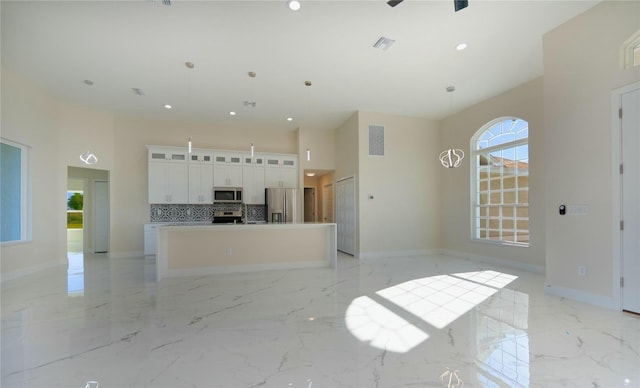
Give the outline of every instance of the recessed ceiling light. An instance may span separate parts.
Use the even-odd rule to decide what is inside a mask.
[[[467,48],[467,44],[465,43],[461,43],[456,46],[456,50],[461,51]]]
[[[316,173],[312,172],[308,172],[307,171],[306,176],[312,177],[316,175]]]
[[[293,11],[297,11],[301,8],[301,4],[299,1],[295,0],[289,0],[287,4],[288,4],[289,9]]]
[[[229,115],[234,116],[236,115],[236,112],[232,111],[231,112],[230,110]]]
[[[165,103],[164,108],[169,109],[173,108],[172,107],[170,104],[166,104]]]
[[[288,121],[290,122],[294,120],[293,119],[292,117],[288,117],[287,120]]]

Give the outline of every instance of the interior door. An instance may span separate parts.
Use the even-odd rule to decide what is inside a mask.
[[[94,181],[94,250],[96,253],[108,251],[109,237],[109,210],[108,181]]]
[[[624,282],[622,289],[622,304],[623,310],[640,313],[640,89],[636,89],[621,95],[621,105],[623,114],[621,119],[622,161],[623,165],[622,184],[622,218],[624,225],[622,232],[622,271]]]
[[[355,256],[355,219],[355,179],[352,177],[337,182],[336,187],[336,212],[337,234],[337,249],[342,252]]]
[[[323,185],[323,222],[328,223],[333,223],[334,219],[333,214],[334,214],[333,207],[333,184]]]

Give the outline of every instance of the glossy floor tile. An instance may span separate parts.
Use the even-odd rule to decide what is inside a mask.
[[[100,388],[127,387],[415,387],[640,387],[640,318],[544,294],[543,275],[442,256],[362,260],[340,255],[338,269],[294,269],[167,279],[156,283],[154,261],[148,258],[110,259],[102,255],[71,256],[69,268],[48,270],[2,284],[2,387],[85,387],[88,381],[97,381]]]

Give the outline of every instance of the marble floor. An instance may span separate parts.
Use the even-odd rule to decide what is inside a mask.
[[[109,259],[103,255],[73,256],[69,267],[48,270],[2,284],[2,387],[85,387],[90,380],[101,388],[140,387],[443,387],[640,387],[640,317],[570,301],[545,294],[543,275],[442,256],[380,259],[361,261],[341,254],[337,269],[294,269],[167,279],[156,283],[154,261],[148,258]]]

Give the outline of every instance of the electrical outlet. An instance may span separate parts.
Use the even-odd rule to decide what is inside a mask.
[[[578,267],[578,275],[582,277],[586,276],[586,266],[582,266],[584,265]]]

